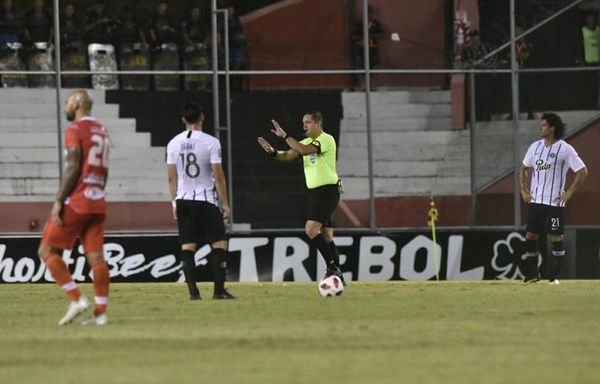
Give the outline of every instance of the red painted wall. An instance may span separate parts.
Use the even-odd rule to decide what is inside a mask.
[[[172,217],[172,211],[170,202],[114,202],[107,204],[107,220],[104,229],[108,231],[137,230],[177,230],[176,222]],[[4,218],[0,223],[0,233],[15,232],[41,232],[50,212],[52,202],[23,202],[21,203],[0,203],[0,217]]]
[[[430,0],[417,2],[392,0],[370,0],[369,4],[373,9],[373,15],[382,25],[384,29],[384,36],[380,41],[380,62],[379,69],[445,69],[444,51],[445,35],[444,0]],[[444,75],[394,75],[380,74],[373,76],[373,86],[431,86],[438,87],[444,84]],[[362,16],[362,1],[356,1],[355,10],[355,20],[360,20]],[[400,37],[400,42],[393,42],[390,37],[391,33],[398,33]]]
[[[350,40],[354,25],[348,21],[348,9],[350,2],[346,0],[287,0],[248,14],[241,18],[248,40],[249,69],[263,70],[290,69],[347,69],[353,67],[354,53]],[[420,2],[416,7],[414,2],[393,0],[370,0],[375,16],[383,25],[385,34],[380,43],[380,69],[428,69],[445,67],[444,54],[444,0],[429,0]],[[275,76],[256,75],[248,77],[250,89],[328,88],[345,89],[350,87],[350,77],[345,75],[279,75]],[[443,86],[444,75],[373,75],[373,86]],[[362,1],[355,1],[354,20],[358,21],[362,16]],[[401,36],[401,42],[393,42],[389,35],[394,32]]]
[[[426,196],[415,196],[411,197],[388,197],[375,199],[376,219],[376,226],[381,227],[425,227],[427,223],[427,216],[430,205],[430,198]],[[468,226],[470,196],[436,196],[434,200],[439,213],[437,226]],[[340,228],[369,227],[369,200],[343,200],[352,214],[359,221],[359,225],[342,209],[338,208],[334,214],[336,226]]]
[[[241,18],[248,42],[249,69],[259,70],[296,69],[347,69],[347,45],[346,0],[287,0],[251,13]],[[319,75],[304,76],[296,75],[249,76],[249,85],[251,89],[322,88],[346,88],[348,84],[348,76],[342,75],[325,76]]]

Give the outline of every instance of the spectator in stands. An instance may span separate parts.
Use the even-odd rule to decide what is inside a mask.
[[[181,23],[181,32],[184,45],[192,45],[200,43],[208,46],[210,41],[210,35],[206,24],[202,18],[201,9],[199,5],[193,5],[190,9],[188,18]]]
[[[519,93],[522,107],[527,113],[527,119],[530,120],[536,119],[533,113],[532,101],[533,103],[533,93],[535,89],[533,74],[531,73],[521,73],[519,76]],[[532,44],[525,38],[520,38],[515,43],[516,58],[519,69],[527,68],[532,66],[531,54]],[[523,27],[517,27],[515,33],[516,37],[524,33]],[[508,119],[512,119],[512,114],[510,114]]]
[[[34,0],[33,8],[26,12],[24,18],[24,33],[25,39],[28,44],[32,44],[38,42],[46,42],[48,46],[52,45],[54,38],[54,24],[52,15],[45,7],[44,0]]]
[[[493,63],[490,59],[482,60],[489,52],[489,50],[482,40],[478,30],[472,30],[469,34],[464,50],[462,54],[460,63],[464,68],[487,69],[493,67]],[[491,121],[491,114],[493,98],[493,86],[494,74],[479,73],[475,75],[475,93],[476,119],[479,121]]]
[[[66,49],[70,49],[74,45],[80,44],[82,40],[82,26],[75,13],[76,9],[74,1],[66,3],[60,18],[61,46]]]
[[[104,0],[96,0],[94,7],[87,13],[84,27],[86,43],[90,44],[93,43],[108,44],[112,44],[115,30],[117,25],[116,20],[107,13]]]
[[[148,32],[150,43],[154,46],[158,46],[169,43],[177,43],[177,30],[175,22],[168,12],[168,2],[165,0],[160,0],[156,12],[151,18],[149,25]]]
[[[124,47],[128,46],[130,47],[137,43],[141,43],[143,47],[147,47],[147,43],[143,29],[137,25],[138,24],[134,21],[133,10],[129,7],[125,7],[123,16],[120,23],[117,28],[115,34],[115,41],[120,50]]]
[[[3,0],[2,7],[0,10],[0,49],[4,49],[7,43],[20,42],[20,37],[22,25],[22,21],[15,9],[12,0]]]
[[[581,29],[581,44],[579,57],[577,59],[578,63],[589,66],[596,66],[600,65],[600,28],[598,24],[598,15],[594,12],[587,14],[585,18],[585,24]]]
[[[234,6],[228,6],[228,24],[229,48],[230,70],[241,70],[245,68],[246,60],[246,38],[241,21],[236,14]],[[233,76],[232,87],[238,90],[242,88],[242,76]],[[220,22],[218,26],[221,39],[219,40],[224,41],[224,25]]]
[[[600,28],[598,24],[598,15],[595,11],[587,14],[585,18],[585,24],[581,29],[581,42],[579,50],[579,56],[576,60],[577,63],[584,66],[600,66]],[[585,73],[585,83],[584,88],[590,90],[586,94],[590,107],[600,107],[599,92],[599,77],[597,71],[593,71]]]
[[[373,13],[373,8],[368,5],[368,27],[369,37],[368,46],[370,66],[372,68],[379,66],[379,41],[383,34],[383,29],[379,21],[374,18]],[[359,68],[360,67],[364,68],[365,65],[364,60],[364,52],[363,25],[362,19],[355,24],[354,33],[354,40],[356,45]]]

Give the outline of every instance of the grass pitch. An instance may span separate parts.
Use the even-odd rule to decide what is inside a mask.
[[[397,383],[598,383],[600,375],[600,281],[563,281],[560,286],[550,286],[545,282],[529,285],[517,282],[353,282],[339,298],[320,298],[315,283],[269,283],[229,284],[229,290],[240,298],[233,301],[212,301],[212,286],[199,284],[205,300],[189,302],[184,284],[112,284],[109,308],[109,324],[104,327],[83,327],[78,324],[62,327],[55,325],[66,309],[65,297],[55,285],[0,285],[0,383]],[[91,298],[91,284],[82,284],[82,291]]]

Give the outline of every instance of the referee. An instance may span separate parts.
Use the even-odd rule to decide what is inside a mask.
[[[235,297],[225,290],[227,245],[224,221],[228,220],[230,212],[227,195],[226,182],[222,166],[220,142],[214,137],[202,132],[204,116],[201,106],[191,103],[184,107],[181,119],[187,130],[175,136],[168,144],[166,157],[169,187],[173,209],[173,217],[177,220],[181,246],[181,261],[191,300],[200,300],[201,296],[196,284],[196,268],[194,256],[200,240],[210,244],[212,249],[208,259],[214,282],[214,292],[213,299],[234,299]],[[222,212],[218,209],[220,200]]]
[[[306,138],[300,141],[288,135],[276,121],[272,120],[273,128],[271,132],[286,142],[290,149],[283,151],[277,150],[262,137],[258,137],[258,142],[267,153],[279,161],[293,161],[302,155],[306,183],[308,190],[308,216],[305,226],[306,234],[315,247],[320,251],[326,263],[327,269],[326,276],[333,275],[340,277],[345,284],[339,265],[339,254],[333,239],[333,228],[332,215],[339,202],[341,185],[336,170],[336,143],[332,136],[323,131],[323,118],[321,112],[316,111],[303,114],[303,128]]]

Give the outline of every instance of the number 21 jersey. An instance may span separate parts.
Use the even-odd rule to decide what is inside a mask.
[[[80,174],[75,188],[65,202],[75,211],[80,214],[97,213],[105,213],[106,208],[105,195],[105,189],[108,173],[108,158],[111,144],[108,132],[101,124],[92,117],[86,116],[68,126],[65,133],[65,148],[79,148],[81,152]]]
[[[166,156],[167,164],[175,164],[177,168],[177,192],[176,199],[203,201],[218,205],[218,199],[215,187],[212,170],[212,164],[218,164],[222,163],[221,147],[220,143],[215,137],[198,130],[192,131],[185,131],[177,135],[168,143]]]

